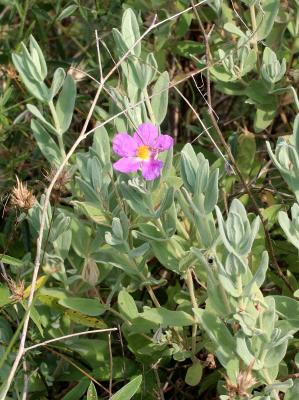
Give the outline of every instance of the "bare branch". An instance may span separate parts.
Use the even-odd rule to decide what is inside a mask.
[[[79,336],[91,334],[100,333],[110,332],[118,330],[117,328],[109,328],[105,329],[102,329],[87,331],[80,332],[67,335],[52,339],[47,340],[43,342],[33,345],[24,349],[24,353],[37,348],[40,347],[47,345],[54,342],[63,340]]]

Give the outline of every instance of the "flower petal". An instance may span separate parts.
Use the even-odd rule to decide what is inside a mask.
[[[113,164],[113,168],[118,171],[124,173],[126,173],[137,172],[140,166],[140,161],[135,157],[125,157],[123,158],[122,158]]]
[[[113,142],[113,151],[117,154],[122,157],[126,157],[135,156],[138,145],[132,136],[131,136],[126,133],[118,133],[113,139],[112,144]]]
[[[155,143],[154,148],[158,150],[158,152],[162,152],[166,150],[167,150],[173,146],[173,139],[171,136],[167,135],[160,135],[157,139]]]
[[[142,176],[143,176],[145,180],[153,180],[159,177],[160,176],[160,172],[163,166],[163,162],[159,160],[149,160],[151,161],[143,162],[142,165]]]
[[[153,146],[157,138],[159,133],[157,127],[151,123],[144,123],[140,125],[139,125],[137,130],[134,134],[134,140],[137,142],[138,146],[145,145],[149,146]]]

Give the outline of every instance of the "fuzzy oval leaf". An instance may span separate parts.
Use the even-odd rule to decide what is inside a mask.
[[[57,145],[42,125],[39,121],[32,119],[31,122],[31,128],[35,139],[40,150],[45,157],[49,162],[49,163],[58,167],[61,161],[61,154],[58,146]]]
[[[26,67],[21,56],[13,53],[12,56],[12,60],[24,84],[29,92],[35,97],[39,100],[43,102],[47,102],[50,96],[49,91],[45,83],[37,79],[33,79],[30,72]]]
[[[122,20],[122,29],[121,27],[123,41],[124,41],[129,49],[131,48],[135,45],[134,49],[133,48],[132,53],[136,55],[138,57],[140,56],[141,48],[141,44],[139,41],[136,45],[134,44],[139,40],[140,36],[139,26],[137,20],[137,19],[133,11],[129,8],[124,12]]]
[[[30,35],[30,48],[31,54],[36,54],[37,56],[40,69],[40,71],[42,79],[45,79],[47,75],[47,67],[45,59],[41,49],[38,44],[33,35]]]
[[[153,89],[153,96],[151,100],[151,104],[156,121],[155,121],[157,125],[160,125],[163,121],[167,113],[168,101],[169,73],[166,71],[162,73],[156,82]]]
[[[154,309],[148,309],[139,315],[142,318],[160,325],[164,327],[178,327],[189,326],[193,324],[194,320],[192,316],[183,311],[173,311],[165,308],[162,307]]]
[[[68,75],[64,81],[63,86],[58,98],[56,106],[57,117],[58,117],[60,128],[60,132],[61,134],[67,131],[71,123],[72,118],[75,104],[76,94],[76,84],[74,80],[71,76],[72,75]]]
[[[95,387],[93,383],[94,382],[90,382],[90,383],[87,393],[87,400],[98,400],[97,392]]]
[[[51,86],[50,91],[50,99],[52,100],[56,95],[60,89],[63,84],[65,77],[65,72],[62,67],[61,69],[60,67],[55,70]]]
[[[203,371],[203,367],[201,363],[199,361],[195,361],[187,370],[187,372],[185,378],[185,383],[189,385],[190,386],[194,386],[198,385],[201,380]]]
[[[3,263],[15,266],[16,267],[21,267],[25,264],[24,263],[23,261],[18,259],[14,257],[9,256],[4,254],[0,254],[0,259]]]
[[[50,132],[54,134],[57,134],[56,130],[43,116],[37,107],[31,104],[27,104],[27,108],[33,116],[37,118],[49,131]]]
[[[64,8],[57,18],[57,21],[61,21],[66,18],[70,16],[75,12],[78,7],[77,5],[70,5],[65,8]]]
[[[119,292],[118,299],[118,303],[119,311],[124,315],[130,320],[136,318],[138,315],[138,310],[136,306],[135,302],[132,296],[124,289],[123,289]]]
[[[279,9],[280,1],[278,0],[262,0],[260,3],[260,10],[257,16],[257,26],[258,28],[256,34],[259,41],[265,39],[270,33],[272,29]]]
[[[142,375],[138,376],[132,380],[116,393],[109,399],[111,400],[130,400],[138,390],[141,384],[142,380]]]
[[[105,312],[105,308],[98,300],[94,299],[79,298],[73,297],[74,298],[68,297],[70,298],[61,299],[58,303],[63,306],[72,310],[80,312],[83,314],[90,316],[96,316],[101,315]]]

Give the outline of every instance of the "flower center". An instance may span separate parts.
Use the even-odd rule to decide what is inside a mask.
[[[138,147],[136,153],[137,157],[142,159],[143,160],[148,160],[150,156],[150,147],[146,145],[141,145],[143,146]]]

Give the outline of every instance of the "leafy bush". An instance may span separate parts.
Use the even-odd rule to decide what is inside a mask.
[[[74,42],[93,37],[94,22],[100,20],[92,56],[82,48],[83,57],[67,70],[63,50],[59,62],[52,63],[39,39],[32,35],[32,26],[25,32],[29,3],[3,6],[2,17],[13,20],[18,13],[22,29],[17,40],[24,38],[11,56],[17,89],[7,80],[1,104],[3,110],[2,123],[5,129],[27,130],[30,119],[31,138],[20,142],[10,134],[2,139],[5,145],[19,148],[23,142],[28,165],[33,171],[24,172],[23,159],[11,161],[29,185],[18,179],[5,210],[8,219],[3,223],[1,264],[3,281],[0,287],[1,317],[0,399],[25,398],[86,399],[107,398],[122,400],[133,398],[154,399],[177,398],[295,400],[299,392],[297,340],[299,302],[298,265],[299,229],[299,113],[299,103],[296,91],[298,64],[299,3],[295,0],[286,7],[277,0],[243,1],[236,5],[223,1],[205,1],[200,4],[154,0],[146,2],[136,0],[111,4],[104,13],[96,0],[83,6],[78,2],[36,3],[31,18],[38,23],[50,15],[41,32],[62,31],[69,23],[78,37]],[[19,99],[16,107],[20,115],[12,122],[7,117],[12,111],[13,94]],[[29,189],[35,179],[42,179],[46,188]],[[5,174],[11,174],[12,166],[6,165]],[[199,86],[199,77],[204,77],[203,88]],[[101,32],[107,26],[108,38]]]

